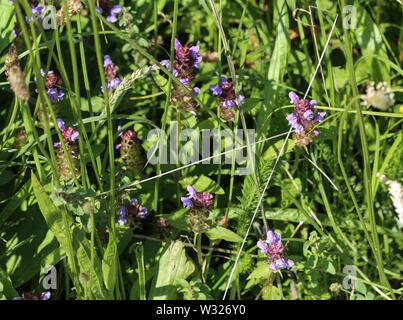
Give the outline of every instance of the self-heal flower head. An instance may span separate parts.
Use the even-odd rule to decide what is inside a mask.
[[[160,62],[163,66],[165,66],[168,71],[170,71],[170,60],[165,59]],[[179,73],[177,69],[176,70],[174,66],[172,72],[175,77],[178,77]]]
[[[104,68],[105,72],[106,82],[107,91],[116,90],[122,81],[123,80],[117,77],[117,76],[119,69],[119,67],[115,65],[114,64],[110,56],[105,54],[104,59]],[[101,91],[104,92],[104,89],[102,84],[101,87]]]
[[[282,268],[290,269],[295,263],[290,259],[286,260],[284,259],[286,255],[284,246],[281,240],[281,236],[279,233],[275,233],[271,230],[269,230],[265,241],[258,241],[257,245],[260,250],[267,256],[269,265],[272,270],[275,271]]]
[[[51,102],[55,101],[59,101],[63,99],[64,94],[62,90],[60,89],[55,88],[51,88],[47,90],[47,94],[50,101]]]
[[[181,197],[181,200],[184,207],[188,209],[189,223],[191,230],[196,234],[203,232],[208,229],[211,223],[209,220],[209,216],[211,211],[214,207],[214,202],[212,193],[206,192],[198,192],[193,186],[189,185],[187,186],[188,196],[186,197]]]
[[[127,223],[126,214],[127,216],[127,210],[125,206],[121,206],[119,213],[120,218],[119,219],[118,223],[121,225],[123,225]]]
[[[194,72],[199,68],[199,63],[203,60],[198,50],[200,50],[199,46],[183,46],[177,38],[175,38],[174,47],[175,51],[172,66],[170,60],[166,59],[161,61],[161,63],[168,71],[172,72],[173,76],[179,80],[184,86],[197,97],[200,91],[199,88],[193,87],[193,82],[195,78]],[[175,109],[187,111],[196,117],[198,117],[199,105],[192,95],[176,82],[173,82],[173,88],[170,100]]]
[[[42,79],[44,79],[48,98],[49,98],[50,102],[54,102],[59,101],[63,99],[64,93],[61,88],[62,83],[62,79],[58,76],[56,75],[54,71],[50,70],[48,72],[45,78],[45,73],[43,69],[41,67],[40,71]],[[35,74],[34,79],[37,82],[37,78]],[[38,92],[38,89],[36,89],[36,92]]]
[[[95,10],[101,14],[105,17],[106,17],[107,21],[111,23],[115,23],[118,19],[117,18],[118,14],[120,13],[122,9],[120,5],[115,5],[108,0],[94,0],[95,4]]]
[[[174,47],[176,52],[175,61],[181,64],[183,68],[199,68],[199,64],[202,60],[202,58],[200,54],[199,53],[199,46],[193,46],[189,48],[187,47],[182,46],[178,39],[176,37]]]
[[[315,107],[317,103],[316,100],[299,99],[298,95],[294,92],[289,92],[290,103],[295,104],[295,108],[293,113],[287,115],[286,118],[289,124],[294,130],[293,139],[296,140],[296,146],[305,146],[312,142],[313,142],[315,136],[317,136],[320,134],[318,130],[314,129],[315,124],[323,121],[326,114],[326,112],[316,112]]]
[[[210,85],[210,90],[213,96],[218,96],[219,98],[220,114],[221,118],[225,121],[235,121],[235,115],[236,107],[244,103],[244,95],[239,95],[237,100],[235,92],[233,83],[228,81],[225,77],[221,77],[218,85]]]
[[[211,193],[207,192],[197,192],[195,188],[190,185],[188,185],[187,189],[189,193],[188,192],[188,197],[182,197],[181,200],[184,206],[184,207],[189,208],[202,209],[206,209],[210,210],[213,209],[213,196]]]
[[[58,118],[57,121],[58,126],[62,134],[63,139],[66,143],[71,142],[75,143],[78,139],[79,135],[78,131],[75,131],[72,127],[68,127],[66,130],[64,121],[62,119]]]
[[[112,7],[110,11],[110,15],[107,17],[107,21],[112,22],[110,23],[115,23],[118,19],[117,20],[117,16],[121,11],[121,7],[120,5],[116,5]]]
[[[127,170],[135,175],[139,174],[143,168],[145,164],[144,155],[143,156],[144,150],[141,145],[143,141],[137,137],[137,132],[131,130],[127,130],[120,133],[121,143],[116,146],[115,148],[120,150],[121,157],[120,160],[123,166],[122,169]]]
[[[120,225],[127,225],[131,228],[137,227],[141,224],[140,220],[142,220],[146,218],[148,210],[144,207],[139,204],[137,200],[138,199],[131,199],[129,205],[125,206],[121,206],[120,210],[119,211],[119,221],[118,221]]]
[[[110,65],[114,65],[113,64],[111,57],[109,55],[105,55],[104,58],[104,68],[105,68]]]

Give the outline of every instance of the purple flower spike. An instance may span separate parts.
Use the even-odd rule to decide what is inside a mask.
[[[235,106],[235,102],[232,100],[224,100],[223,102],[223,106],[228,108],[231,107]]]
[[[44,300],[49,300],[51,295],[52,294],[48,291],[45,292],[44,291],[41,295],[41,298],[39,299]]]
[[[123,225],[127,223],[126,214],[127,216],[127,208],[125,206],[121,206],[119,213],[120,217],[119,221],[118,221],[120,225]]]
[[[311,106],[316,106],[317,105],[317,101],[315,100],[311,100],[309,104]]]
[[[267,253],[268,251],[268,246],[265,242],[261,241],[258,241],[257,245],[259,249],[260,248],[263,253]]]
[[[210,90],[212,91],[212,95],[220,95],[222,94],[222,90],[220,86],[219,85],[213,86],[215,85],[210,85]]]
[[[176,51],[179,50],[182,46],[178,39],[176,37],[175,39],[174,48]]]
[[[55,88],[51,88],[47,90],[47,94],[50,101],[58,101],[62,100],[62,99],[64,95],[63,91],[59,89]]]
[[[112,22],[110,23],[115,23],[117,21],[117,17],[115,15],[111,15],[107,17],[107,21]]]
[[[239,95],[239,99],[241,106],[244,102],[245,97],[243,95]]]
[[[65,130],[65,128],[64,121],[62,119],[58,118],[57,121],[58,126],[61,131]]]
[[[289,95],[290,100],[291,98],[290,103],[295,104],[299,101],[299,99],[298,95],[294,92],[290,92]]]
[[[79,133],[80,132],[76,131],[73,133],[72,132],[71,139],[74,143],[77,139],[78,141]]]
[[[113,65],[113,63],[109,55],[105,55],[104,58],[104,68],[108,66],[109,65]]]
[[[114,6],[113,6],[110,12],[112,15],[116,15],[120,13],[121,11],[121,7],[120,5],[116,5]]]
[[[190,83],[188,78],[182,78],[184,79],[180,79],[180,82],[187,88],[189,84]]]
[[[267,237],[265,241],[258,241],[257,246],[261,249],[263,253],[265,253],[268,259],[267,261],[269,265],[271,270],[275,271],[279,269],[284,268],[289,269],[294,264],[292,260],[284,260],[286,255],[285,248],[281,241],[281,235],[278,233],[274,233],[272,229],[267,232]]]
[[[326,112],[318,112],[318,113],[315,119],[315,122],[322,122],[326,114]]]
[[[181,200],[183,204],[184,208],[193,208],[193,204],[190,198],[186,197],[181,197]]]
[[[314,116],[314,112],[310,109],[309,109],[303,114],[306,120],[312,120]]]
[[[188,185],[187,189],[189,193],[188,195],[190,199],[191,198],[195,199],[197,196],[197,192],[195,188],[194,188],[190,185]]]

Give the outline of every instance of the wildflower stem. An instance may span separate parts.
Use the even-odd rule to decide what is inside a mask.
[[[230,52],[230,49],[226,39],[225,33],[222,26],[221,21],[218,15],[217,10],[215,6],[214,0],[209,0],[212,10],[216,19],[217,25],[219,30],[226,55],[230,71],[234,86],[234,90],[236,95],[238,109],[241,118],[241,122],[246,140],[247,148],[248,159],[251,166],[251,170],[253,171],[254,184],[255,182],[257,196],[260,198],[260,189],[255,169],[254,160],[250,146],[249,136],[248,135],[246,122],[242,107],[237,90],[237,82],[234,64],[233,64]],[[268,226],[264,212],[264,207],[262,202],[260,202],[260,206],[262,215],[262,219],[266,230],[268,230]]]
[[[202,240],[202,233],[198,233],[197,236],[197,253],[198,261],[200,268],[201,273],[203,282],[205,282],[203,268],[203,263],[202,250],[201,246]]]
[[[357,112],[356,117],[358,124],[362,149],[364,168],[364,181],[368,214],[370,222],[373,241],[375,252],[374,251],[377,264],[379,276],[381,284],[389,288],[392,299],[396,298],[384,272],[383,262],[379,242],[378,235],[376,229],[376,222],[372,189],[371,182],[371,172],[368,148],[363,118],[359,102],[355,102],[355,107]],[[349,73],[353,94],[356,98],[359,94],[355,76],[355,72],[350,39],[350,34],[348,29],[344,28],[343,30],[344,34],[345,49],[345,55],[347,59],[347,68]],[[341,0],[341,8],[343,8],[346,0]]]
[[[95,12],[95,3],[88,0],[94,34],[94,41],[95,45],[97,62],[102,85],[104,89],[104,99],[107,115],[108,148],[110,171],[110,201],[109,205],[110,215],[110,224],[111,228],[109,241],[115,246],[117,245],[115,219],[115,170],[113,136],[113,130],[108,92],[106,84],[105,74],[103,64],[101,47],[96,13]],[[117,253],[117,249],[115,248],[115,257],[114,261],[117,272],[114,276],[118,278],[120,266],[119,267],[118,261],[119,257]],[[112,296],[115,288],[111,288],[111,294]],[[117,291],[119,292],[118,286],[115,286]]]
[[[169,107],[172,88],[173,71],[174,51],[174,46],[176,35],[177,26],[178,6],[178,0],[175,0],[174,5],[173,21],[172,30],[171,40],[170,55],[169,77],[168,84],[168,90],[165,103],[164,112],[162,119],[162,123],[161,128],[164,133],[165,131],[168,118]],[[159,185],[160,180],[158,177],[155,182],[154,189],[154,193],[153,210],[156,211],[158,210]],[[162,152],[159,152],[157,167],[157,175],[161,174],[161,163]],[[161,143],[161,140],[158,141]]]

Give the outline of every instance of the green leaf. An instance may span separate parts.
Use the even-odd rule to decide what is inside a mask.
[[[164,77],[159,74],[156,73],[152,73],[152,76],[157,86],[166,94],[168,94],[168,79]]]
[[[193,279],[189,282],[183,279],[179,278],[177,278],[175,283],[179,286],[178,291],[183,293],[183,296],[184,300],[214,300],[214,299],[210,294],[210,289],[207,285],[202,283],[199,279]]]
[[[336,270],[332,262],[328,261],[326,261],[320,264],[320,268],[321,268],[325,270],[329,273],[333,275],[337,274],[336,273]]]
[[[360,281],[357,280],[355,283],[355,285],[357,292],[362,293],[364,295],[366,295],[367,291],[367,289],[364,283]]]
[[[0,300],[10,300],[16,297],[20,297],[18,293],[14,288],[10,278],[4,270],[0,268]]]
[[[276,286],[271,285],[264,288],[263,291],[262,299],[265,300],[281,300],[281,298],[279,290]]]
[[[199,175],[201,176],[187,177],[179,181],[179,182],[185,190],[189,184],[190,185],[194,187],[198,192],[208,192],[216,194],[225,194],[224,190],[213,180],[203,175]]]
[[[258,262],[256,267],[253,271],[248,277],[247,280],[251,280],[255,279],[257,280],[268,279],[269,275],[270,275],[271,271],[267,263],[265,262]]]
[[[355,31],[355,35],[362,52],[362,55],[372,54],[389,60],[388,54],[385,46],[383,42],[382,36],[377,26],[374,22],[364,6],[357,6],[357,28]],[[370,73],[376,83],[382,81],[389,82],[390,76],[390,69],[388,65],[380,62],[375,59],[366,59],[365,63],[360,65],[361,69],[365,69],[366,73]]]
[[[287,69],[288,57],[290,50],[289,23],[289,16],[287,6],[287,2],[284,0],[277,0],[273,2],[274,4],[274,17],[277,18],[277,27],[276,38],[273,51],[270,59],[270,63],[267,78],[267,82],[264,89],[264,101],[263,106],[260,110],[258,117],[258,122],[257,131],[266,129],[264,128],[260,128],[263,124],[270,125],[264,120],[268,114],[272,111],[276,103],[277,98],[278,86],[282,81]],[[259,135],[258,139],[260,139]]]
[[[6,47],[8,46],[13,39],[12,30],[14,29],[15,21],[14,14],[13,16],[14,11],[13,4],[11,4],[9,0],[0,0],[0,8],[1,6],[0,15],[0,52]]]
[[[149,295],[149,299],[154,300],[158,300],[177,299],[177,287],[175,284],[175,280],[179,278],[186,279],[195,269],[193,262],[189,260],[186,256],[184,245],[181,241],[175,241],[165,245],[160,259],[158,263],[158,269],[154,276]]]
[[[96,96],[91,98],[91,105],[93,112],[97,113],[101,112],[104,108],[104,102],[103,98],[99,97],[100,96]],[[82,97],[81,100],[81,110],[89,112],[90,111],[89,104],[87,99]]]
[[[30,193],[31,183],[30,181],[27,181],[23,187],[19,189],[17,193],[15,194],[14,195],[12,200],[7,203],[6,207],[4,207],[0,213],[0,227],[7,219],[17,208],[21,206],[22,202],[28,197]]]
[[[140,246],[134,248],[138,270],[139,285],[140,299],[142,300],[146,300],[146,287],[145,289],[146,281],[145,275],[144,258],[144,249],[142,244],[138,245]]]
[[[78,274],[73,274],[72,269],[73,263],[78,262],[79,269],[77,272],[83,272],[91,276],[91,253],[90,244],[83,231],[79,229],[74,224],[72,217],[64,210],[57,208],[53,203],[41,185],[33,172],[31,172],[31,179],[34,192],[43,216],[50,229],[56,237],[60,244],[67,254],[70,270],[72,274],[72,279],[77,289],[80,285],[78,281]],[[101,262],[98,256],[94,254],[94,269],[92,281],[92,290],[91,294],[94,299],[106,299],[110,298],[103,286]],[[67,230],[63,219],[63,214],[67,222]]]
[[[117,270],[117,248],[114,239],[110,235],[108,245],[104,253],[104,256],[102,260],[102,270],[105,286],[109,291],[112,296],[113,294],[117,279],[116,280]]]
[[[242,238],[238,235],[232,231],[223,227],[219,226],[216,226],[209,229],[205,232],[208,237],[212,240],[216,240],[220,239],[232,242],[242,242]]]
[[[180,209],[170,214],[166,214],[162,216],[167,219],[170,224],[176,229],[183,231],[188,231],[188,224],[189,224],[187,212],[188,209]]]

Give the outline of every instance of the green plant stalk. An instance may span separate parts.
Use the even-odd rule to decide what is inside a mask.
[[[19,103],[22,115],[24,126],[27,134],[28,140],[28,141],[32,143],[37,140],[38,148],[40,142],[37,138],[37,133],[35,136],[33,129],[32,119],[29,108],[26,103],[19,99]],[[39,175],[39,178],[42,185],[46,181],[46,176],[43,168],[39,159],[38,151],[36,146],[33,146],[33,148],[32,152],[37,170]]]
[[[338,163],[344,180],[348,189],[348,191],[353,202],[356,212],[358,216],[363,229],[367,240],[374,254],[375,254],[375,251],[372,239],[368,231],[356,198],[352,189],[346,172],[344,166],[342,156],[342,145],[343,137],[342,139],[343,130],[346,114],[345,112],[341,117],[339,125],[338,138],[338,142],[337,153]]]
[[[327,214],[332,227],[334,231],[344,242],[347,246],[351,248],[355,255],[356,253],[357,255],[357,250],[342,231],[337,225],[334,218],[326,193],[323,183],[322,176],[317,173],[319,172],[315,171],[314,176],[318,183],[317,185],[319,189],[325,208]],[[316,160],[312,152],[311,154],[312,159],[316,164]]]
[[[238,27],[233,49],[232,52],[232,56],[235,56],[235,53],[237,49],[240,36],[243,24],[246,14],[247,7],[250,0],[245,0],[243,5],[243,9]],[[221,4],[220,6],[220,19],[222,22],[222,18],[221,14],[222,12],[221,8]]]
[[[180,156],[179,151],[181,147],[180,141],[181,121],[181,115],[178,109],[176,113],[177,123],[178,128],[177,131],[177,135],[176,139],[178,146],[177,151],[177,160],[176,167],[179,168],[180,166]],[[180,170],[179,172],[178,170],[176,174],[176,178],[177,184],[176,182],[177,188],[176,187],[177,201],[177,206],[180,207],[181,205],[181,187],[179,183],[181,176]]]
[[[74,112],[79,124],[78,128],[79,134],[79,151],[81,155],[80,158],[80,165],[82,180],[83,187],[86,188],[86,184],[87,172],[86,167],[83,156],[84,152],[83,129],[81,113],[81,106],[80,85],[78,71],[76,52],[74,44],[72,28],[70,18],[68,11],[68,5],[66,0],[62,0],[64,9],[64,14],[66,18],[67,36],[71,61],[73,72],[74,94],[76,102],[72,105],[75,109]],[[91,149],[89,145],[89,153]],[[98,185],[101,185],[100,181]]]
[[[261,197],[259,185],[255,169],[254,160],[252,156],[252,152],[248,135],[245,117],[243,111],[239,98],[237,91],[237,83],[234,65],[230,53],[230,49],[220,20],[213,0],[209,0],[212,10],[216,19],[217,25],[220,32],[222,41],[226,54],[229,67],[234,85],[234,89],[236,94],[238,108],[245,137],[246,137],[248,158],[251,164],[251,169],[253,172],[253,176],[256,187],[257,195],[259,199]],[[260,202],[260,206],[262,215],[262,219],[266,230],[268,230],[268,226],[264,210],[263,202]]]
[[[381,283],[383,285],[390,288],[390,292],[393,299],[395,299],[395,296],[383,269],[383,263],[376,226],[376,221],[373,200],[371,180],[371,172],[368,148],[363,118],[361,110],[360,104],[356,102],[355,107],[357,111],[357,119],[359,128],[364,164],[364,176],[363,183],[365,187],[367,205],[373,240],[378,271]],[[347,67],[350,77],[354,97],[360,96],[356,82],[354,66],[351,47],[349,31],[344,28],[344,40],[346,48],[345,55],[347,59]],[[341,0],[341,8],[344,7],[345,0]],[[343,18],[345,15],[343,12]]]
[[[111,228],[110,235],[111,239],[116,247],[117,242],[116,237],[115,214],[115,173],[114,154],[113,135],[113,131],[108,93],[106,89],[106,82],[101,53],[101,47],[99,34],[98,30],[97,17],[95,11],[95,3],[92,1],[88,1],[89,5],[92,23],[94,34],[94,39],[96,51],[97,62],[103,88],[105,88],[104,93],[104,98],[107,114],[108,147],[109,154],[110,174],[110,204],[109,208],[110,212],[110,222]],[[117,277],[120,271],[120,267],[118,263],[119,256],[116,253],[115,261],[116,265]],[[111,292],[113,295],[113,288],[111,288]],[[117,289],[119,293],[119,289],[117,285]],[[114,251],[117,253],[117,249]]]
[[[349,264],[353,264],[358,273],[367,281],[368,281],[375,290],[379,293],[386,298],[391,299],[387,295],[378,289],[384,287],[369,281],[368,277],[362,272],[360,268],[357,267],[355,262],[351,260],[351,259],[345,252],[344,248],[338,244],[338,243],[330,234],[326,234],[324,230],[317,224],[317,222],[312,219],[306,209],[301,205],[305,200],[302,199],[302,195],[300,195],[301,199],[301,203],[296,200],[287,188],[284,188],[284,190],[290,198],[290,199],[295,205],[305,216],[309,222],[322,237],[325,236],[329,237],[329,238],[341,255]],[[289,176],[291,180],[293,176]],[[365,261],[368,263],[371,261]]]
[[[218,84],[220,83],[222,74],[222,61],[221,56],[222,46],[221,35],[218,29],[217,31],[218,41],[216,45],[217,45],[218,59]],[[220,160],[219,167],[217,178],[217,183],[219,186],[221,182],[221,178],[222,174],[221,175],[222,167],[222,163]],[[220,0],[219,5],[219,11],[220,19],[222,19],[222,0]],[[214,207],[217,207],[218,203],[218,200],[219,196],[217,194],[214,199]],[[217,117],[220,117],[220,107],[218,103],[217,106]],[[209,259],[208,262],[207,269],[209,266]],[[216,39],[216,37],[213,38]]]
[[[230,184],[229,191],[227,208],[225,213],[225,217],[228,217],[229,211],[232,204],[232,199],[234,183],[235,173],[236,159],[236,152],[233,152],[232,155],[231,171]],[[233,144],[236,140],[235,135],[237,134],[237,130],[239,118],[239,111],[238,109],[235,116],[235,120],[233,130],[234,140],[233,138],[232,142]]]
[[[39,95],[39,99],[37,99],[37,103],[38,107],[42,102],[43,109],[45,116],[46,121],[44,121],[45,125],[46,140],[47,140],[51,163],[52,170],[55,175],[56,184],[58,185],[59,179],[59,175],[57,171],[56,158],[50,128],[49,122],[46,120],[50,118],[49,117],[48,111],[45,105],[46,101],[42,98],[44,97],[43,92],[45,91],[41,91]],[[36,58],[36,63],[39,67],[41,65],[39,53],[37,45],[40,41],[40,37],[37,38],[34,26],[32,23],[30,25],[31,33],[33,40],[34,47],[32,53],[34,55],[32,58],[32,63]]]
[[[10,126],[11,127],[15,126],[14,125],[15,118],[17,114],[18,108],[18,99],[15,97],[13,102],[14,106],[11,112],[11,116],[9,111],[7,118],[6,123],[8,123],[0,146],[0,150],[2,150],[5,143],[7,139],[8,135],[8,134],[11,130]],[[2,172],[3,171],[0,171],[0,175]]]
[[[197,251],[198,263],[200,267],[200,271],[202,276],[202,280],[204,284],[205,282],[203,268],[203,262],[202,249],[201,245],[202,241],[202,233],[199,233],[196,235],[197,239]]]
[[[120,30],[110,23],[100,14],[96,12],[97,17],[101,20],[111,29],[115,32],[117,36],[125,40],[130,46],[136,50],[146,58],[153,63],[159,67],[161,72],[165,73],[168,77],[173,74],[163,66],[151,55],[146,51],[144,49]],[[215,112],[212,112],[210,108],[203,103],[196,95],[180,82],[180,80],[175,77],[172,77],[172,81],[176,83],[180,87],[200,105],[200,109],[208,113],[213,119],[217,121],[222,128],[230,130],[227,124],[220,119]]]
[[[55,37],[52,43],[52,50],[50,50],[54,60],[61,74],[62,79],[66,86],[69,96],[72,97],[73,95],[70,84],[64,64],[61,52],[59,32],[58,27],[55,30]],[[80,108],[76,104],[74,99],[71,99],[70,101],[73,107],[73,113],[76,112],[76,118],[78,119],[78,123],[79,139],[84,138],[90,157],[93,167],[97,169],[97,165],[94,159],[93,153],[81,118]],[[33,18],[46,42],[48,42],[46,35],[40,27],[35,17],[30,13]],[[98,184],[102,191],[102,184],[99,178],[99,174],[95,171],[96,176]],[[60,61],[56,56],[53,51],[54,42],[56,42],[56,46]],[[51,108],[52,120],[56,123],[55,117]],[[89,182],[89,178],[86,173],[84,177],[83,175],[83,180],[87,179]],[[83,167],[83,158],[80,157],[81,167]],[[67,158],[68,163],[71,162],[69,154]],[[81,141],[79,144],[81,151],[82,145],[82,140],[78,140]],[[63,149],[65,150],[63,146],[63,141],[61,141]],[[75,174],[73,170],[73,177],[75,177]],[[71,166],[69,163],[70,170],[72,170]],[[68,39],[73,36],[69,35]],[[81,154],[85,153],[80,151]],[[28,7],[26,10],[30,9]],[[76,184],[79,182],[77,180]]]
[[[64,226],[66,231],[65,233],[67,237],[68,241],[68,249],[70,254],[69,257],[71,261],[71,266],[74,277],[76,278],[74,281],[78,299],[82,297],[82,290],[79,279],[79,274],[74,252],[72,244],[71,234],[71,230],[67,220],[67,210],[68,209],[64,208],[61,213],[62,214]]]
[[[172,72],[173,68],[174,52],[174,45],[176,36],[177,28],[178,6],[178,0],[175,0],[174,5],[173,21],[171,38],[170,55],[170,66],[168,84],[168,92],[166,98],[163,117],[162,118],[162,122],[161,129],[164,133],[166,130],[166,126],[168,119],[168,114],[169,110],[172,87],[173,76]],[[157,212],[158,208],[159,186],[160,182],[160,178],[157,178],[154,185],[154,193],[153,210]],[[161,174],[161,163],[162,152],[159,151],[159,156],[157,165],[157,169],[156,171],[157,175]],[[158,141],[161,143],[161,140]]]
[[[90,84],[89,85],[88,73],[84,48],[83,39],[81,38],[79,45],[81,61],[85,90],[86,90],[87,98],[89,109],[90,116],[92,117],[94,116],[91,99]],[[102,184],[99,176],[101,173],[101,161],[100,156],[97,156],[95,161],[91,158],[92,163],[93,161],[95,175],[99,186],[100,190],[102,190]],[[81,15],[78,15],[77,22],[77,29],[79,34],[82,34],[81,25]],[[95,122],[91,122],[91,130],[93,134],[96,132]],[[90,151],[90,157],[94,157],[91,149]],[[88,147],[89,141],[87,144],[87,149]],[[88,140],[88,136],[87,138],[86,140]]]
[[[335,87],[333,73],[331,61],[330,56],[330,52],[326,50],[325,55],[325,60],[330,62],[328,64],[327,62],[327,72],[329,81],[330,89],[329,88],[330,94],[330,101],[328,101],[329,107],[335,105]],[[316,0],[316,5],[319,12],[318,16],[319,18],[320,26],[321,30],[325,30],[325,26],[323,20],[322,14],[319,7],[319,0]],[[322,41],[323,45],[327,41],[325,32],[323,32],[322,35]],[[327,93],[326,82],[323,74],[322,74],[324,86],[327,95]]]
[[[75,183],[79,188],[79,184],[80,185],[73,169],[71,159],[66,147],[64,140],[62,137],[60,130],[57,125],[57,121],[52,107],[47,94],[42,93],[46,92],[43,80],[40,76],[37,79],[37,83],[39,87],[39,91],[42,96],[42,101],[46,101],[47,104],[52,117],[52,121],[54,121],[56,130],[63,149],[66,155],[66,158],[73,177]],[[24,7],[25,11],[34,19],[35,23],[39,26],[38,22],[36,18],[32,13],[28,3],[20,0],[16,6],[15,5],[18,20],[20,24],[23,31],[24,40],[26,45],[29,50],[31,57],[33,57],[33,55],[27,29],[26,28],[25,21],[22,16],[21,8],[19,6],[21,1]],[[47,154],[41,145],[36,130],[33,125],[31,125],[35,138],[41,151],[46,153],[43,154]],[[41,75],[40,70],[34,59],[32,59],[33,67],[36,74]],[[53,168],[54,173],[55,177],[59,177],[58,176],[57,168]],[[52,163],[49,157],[50,156],[46,156],[51,164],[52,166]],[[58,178],[55,183],[59,184]],[[59,41],[56,40],[56,44],[58,45]],[[52,147],[52,153],[53,151],[53,145]],[[40,27],[37,28],[41,29]],[[56,33],[57,35],[57,28]]]
[[[142,245],[140,245],[134,249],[138,269],[139,287],[140,291],[139,296],[140,294],[140,300],[146,300],[146,287],[145,289],[146,283],[145,277],[144,258],[144,249]]]
[[[55,158],[54,154],[50,156],[46,151],[40,142],[37,132],[32,120],[29,108],[28,103],[24,103],[24,107],[26,110],[30,127],[30,131],[33,133],[34,137],[38,144],[39,149],[49,162],[53,173],[56,178],[55,180],[57,184],[59,183],[58,179],[58,175]],[[25,20],[23,19],[19,1],[15,6],[18,20],[20,25],[22,25],[23,35],[24,40],[26,45],[29,50],[30,58],[31,56],[31,61],[35,69],[36,74],[40,74],[39,69],[35,62],[35,57],[29,40],[28,31],[25,24]],[[51,144],[51,153],[53,150],[53,144],[51,139],[50,134],[49,124],[47,123],[46,129],[47,127],[47,142]],[[39,81],[41,95],[44,91],[44,87],[42,79],[38,79]],[[32,23],[30,28],[33,28]]]

